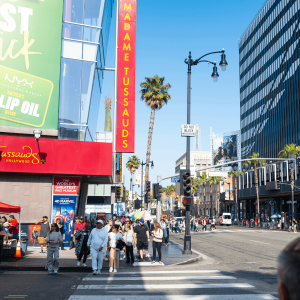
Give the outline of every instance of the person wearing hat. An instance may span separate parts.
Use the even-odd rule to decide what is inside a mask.
[[[139,225],[135,226],[134,229],[135,238],[137,241],[137,247],[140,257],[140,261],[143,261],[143,250],[145,250],[145,260],[148,261],[149,261],[148,254],[148,243],[150,240],[148,225],[147,227],[144,223],[144,219],[142,217],[139,221]]]
[[[45,240],[45,237],[46,239],[48,233],[51,228],[51,224],[49,223],[48,218],[47,216],[43,216],[36,224],[40,224],[41,225],[40,234],[39,238],[38,238],[41,249],[42,250],[38,253],[44,253],[43,250],[44,244],[46,247],[46,253],[48,249],[48,246]]]
[[[104,227],[103,226],[103,221],[99,218],[96,223],[96,227],[92,230],[88,240],[87,245],[90,250],[90,251],[92,258],[92,263],[93,275],[101,274],[102,265],[105,252],[105,246],[107,245],[108,241],[108,234]]]

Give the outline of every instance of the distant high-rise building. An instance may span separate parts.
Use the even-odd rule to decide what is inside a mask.
[[[299,67],[299,36],[300,0],[268,0],[239,40],[240,99],[241,151],[242,159],[255,152],[259,152],[261,157],[277,157],[280,150],[288,143],[300,143],[300,136]]]

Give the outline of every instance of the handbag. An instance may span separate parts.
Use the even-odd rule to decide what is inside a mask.
[[[117,249],[122,250],[126,245],[124,241],[122,240],[118,240],[118,242],[116,246],[116,248],[119,248]]]

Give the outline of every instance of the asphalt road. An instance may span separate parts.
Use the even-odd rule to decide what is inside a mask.
[[[235,276],[237,279],[255,285],[255,293],[268,293],[278,298],[277,287],[277,278],[276,271],[277,257],[280,252],[289,242],[298,237],[300,233],[295,234],[284,231],[265,230],[255,229],[245,229],[228,226],[225,227],[217,227],[217,231],[210,231],[195,233],[191,233],[192,237],[192,248],[205,255],[204,261],[190,266],[191,269],[216,269],[227,275]],[[183,234],[171,234],[171,240],[178,243],[183,243]]]
[[[239,229],[231,227],[224,227],[211,232],[192,233],[192,248],[203,254],[204,258],[202,262],[178,266],[152,267],[135,268],[128,273],[124,273],[124,269],[115,274],[108,274],[106,269],[101,275],[93,276],[87,273],[59,273],[59,275],[49,275],[45,272],[0,272],[0,299],[46,299],[81,300],[97,300],[101,294],[101,300],[135,300],[143,298],[145,300],[179,300],[183,299],[204,300],[213,300],[217,299],[228,300],[248,300],[274,299],[278,298],[277,290],[276,259],[281,249],[289,242],[298,236],[298,234],[266,230]],[[171,234],[170,239],[176,243],[183,244],[183,234]],[[24,298],[19,297],[24,294]]]

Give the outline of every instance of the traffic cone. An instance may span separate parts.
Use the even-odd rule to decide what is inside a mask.
[[[14,258],[15,257],[22,257],[21,252],[20,240],[18,240],[17,246],[15,254]]]

